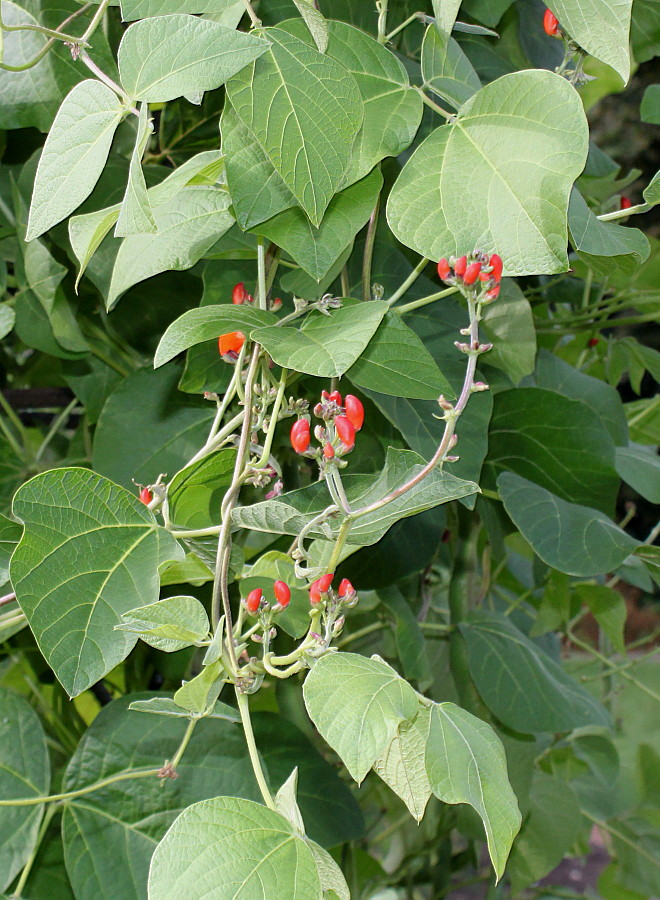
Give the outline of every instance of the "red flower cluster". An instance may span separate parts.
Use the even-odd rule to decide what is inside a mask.
[[[437,269],[439,276],[445,283],[468,287],[474,291],[477,284],[480,289],[477,299],[483,303],[491,302],[499,296],[503,266],[503,261],[498,254],[489,255],[481,251],[476,252],[456,258],[452,257],[448,260],[444,257],[438,262]]]
[[[321,456],[326,460],[331,460],[338,456],[344,455],[354,449],[356,433],[362,428],[364,421],[364,407],[360,400],[352,395],[347,395],[345,401],[338,391],[328,392],[323,390],[320,402],[314,407],[314,415],[326,421],[326,427],[318,426],[315,430],[315,435],[319,441],[322,449],[313,451],[308,455]],[[301,418],[294,423],[290,432],[291,445],[298,454],[308,453],[311,441],[311,426],[309,420]]]
[[[218,347],[220,355],[228,362],[235,362],[245,342],[245,335],[239,331],[234,331],[221,335],[218,339]],[[254,304],[254,299],[246,289],[243,282],[236,283],[232,290],[232,304],[237,305],[250,304]],[[281,308],[282,302],[280,298],[275,298],[271,305],[271,310],[277,310]]]
[[[309,587],[309,592],[310,602],[312,606],[316,606],[328,597],[332,585],[333,577],[333,573],[327,573],[312,583]],[[344,578],[341,582],[337,593],[339,600],[354,605],[357,600],[357,593],[348,579]]]
[[[274,581],[273,589],[276,605],[272,608],[275,612],[288,607],[291,597],[291,590],[285,581]],[[260,610],[265,607],[263,590],[260,588],[256,588],[249,592],[244,602],[247,610],[252,616],[257,615]]]

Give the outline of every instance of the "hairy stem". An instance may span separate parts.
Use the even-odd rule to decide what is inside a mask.
[[[252,767],[263,799],[266,806],[273,810],[276,810],[275,803],[271,795],[261,764],[255,740],[250,716],[248,696],[237,689],[236,692],[238,707],[245,736]]]
[[[363,300],[368,301],[372,299],[371,290],[371,277],[372,263],[378,220],[380,205],[380,196],[379,196],[372,212],[368,225],[363,258],[362,274]]]
[[[427,258],[422,257],[420,261],[401,285],[386,301],[391,306],[402,296],[403,296],[421,274],[429,261]]]

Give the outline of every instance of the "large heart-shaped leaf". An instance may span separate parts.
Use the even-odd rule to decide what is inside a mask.
[[[321,377],[336,377],[342,375],[359,357],[371,339],[388,309],[387,304],[379,300],[366,303],[345,303],[342,308],[327,315],[317,311],[310,313],[305,319],[301,328],[271,326],[253,330],[251,336],[263,346],[278,365],[300,372]]]
[[[64,812],[62,830],[67,868],[77,900],[142,900],[146,897],[149,863],[157,844],[180,811],[200,800],[226,793],[252,798],[259,796],[241,730],[228,721],[208,718],[197,723],[185,753],[177,767],[178,778],[162,781],[157,776],[121,781],[70,801]],[[157,770],[175,754],[189,723],[186,719],[131,710],[128,704],[150,696],[133,694],[114,701],[103,709],[85,733],[67,768],[63,790],[78,790],[105,778],[142,769]]]
[[[496,481],[507,512],[518,528],[540,558],[550,566],[568,574],[584,577],[607,573],[617,568],[641,544],[618,527],[600,511],[568,502],[512,472],[502,472]]]
[[[124,112],[124,107],[114,91],[97,80],[86,80],[73,88],[62,103],[45,143],[37,169],[26,235],[28,241],[39,236],[73,212],[91,193],[105,164],[115,131]]]
[[[47,795],[50,783],[50,764],[45,735],[39,719],[26,700],[4,689],[0,689],[0,796],[4,800],[37,797]],[[4,807],[0,816],[0,890],[7,888],[27,861],[35,845],[44,807],[40,805]]]
[[[471,495],[479,491],[477,484],[465,481],[436,468],[412,488],[396,499],[356,520],[348,534],[347,542],[363,545],[369,545],[379,540],[396,521],[449,501]],[[309,486],[267,501],[235,509],[233,519],[242,527],[273,533],[297,535],[311,519],[323,511],[330,504],[330,496],[324,483],[318,482]],[[377,475],[352,475],[343,478],[348,501],[353,511],[368,506],[406,484],[424,468],[424,461],[414,452],[389,448],[382,472]],[[329,534],[336,538],[341,522],[338,516],[326,523],[329,533],[319,526],[311,530],[308,536],[328,539]]]
[[[434,130],[405,165],[388,199],[387,218],[397,238],[422,255],[434,259],[453,254],[459,256],[476,246],[503,256],[506,275],[561,272],[568,268],[566,213],[570,188],[584,167],[588,146],[588,127],[579,96],[566,80],[548,71],[534,70],[505,75],[478,91],[460,108],[455,122]]]
[[[123,612],[158,599],[158,564],[166,559],[182,557],[182,552],[170,535],[158,526],[153,515],[136,496],[89,470],[65,467],[38,475],[22,486],[15,494],[13,512],[25,524],[25,532],[11,560],[11,580],[41,652],[70,696],[76,696],[100,679],[128,655],[137,637],[113,631]]]
[[[305,681],[303,690],[305,702],[309,715],[323,737],[340,756],[352,776],[358,783],[362,781],[371,767],[385,752],[401,723],[413,719],[418,711],[418,700],[414,689],[382,660],[348,653],[334,653],[321,658],[312,668]]]
[[[155,102],[168,101],[189,93],[202,92],[216,88],[267,51],[269,43],[259,37],[236,30],[207,19],[181,14],[154,17],[137,22],[126,29],[118,51],[118,63],[123,86],[133,99]]]
[[[490,856],[498,878],[502,876],[510,849],[521,823],[521,816],[515,795],[509,783],[504,747],[491,726],[451,702],[432,705],[426,755],[426,768],[432,791],[440,799],[449,804],[467,803],[473,807],[482,819],[485,828]]]
[[[208,900],[225,900],[230,897],[254,900],[292,900],[295,896],[309,900],[322,900],[321,880],[312,851],[290,822],[277,812],[254,802],[233,797],[219,797],[191,805],[181,813],[154,852],[149,876],[148,891],[149,900],[168,900],[173,896],[203,896]]]
[[[587,723],[610,727],[611,723],[605,708],[560,667],[553,659],[515,627],[506,616],[475,610],[460,628],[467,645],[470,673],[484,702],[504,725],[521,733],[570,731]]]
[[[616,70],[627,83],[630,73],[629,36],[632,5],[632,0],[554,0],[552,8],[560,23],[574,41],[589,54],[606,63]]]
[[[354,78],[343,66],[282,29],[274,28],[265,32],[272,46],[266,53],[227,82],[227,94],[236,113],[253,135],[282,179],[314,224],[318,226],[329,203],[344,177],[349,162],[352,141],[363,120],[363,104]]]

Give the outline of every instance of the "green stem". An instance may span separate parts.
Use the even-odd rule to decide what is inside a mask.
[[[139,116],[139,111],[131,105],[132,102],[130,97],[119,84],[114,81],[107,75],[92,61],[92,60],[84,49],[79,55],[79,59],[96,75],[96,77],[112,90],[126,103],[129,110],[134,114]]]
[[[276,397],[271,410],[271,417],[268,430],[266,436],[262,453],[260,460],[252,468],[264,468],[268,463],[270,456],[276,428],[279,418],[279,414],[286,389],[288,370],[282,369]]]
[[[632,848],[637,853],[649,861],[655,867],[660,868],[660,864],[657,858],[647,851],[641,846],[639,842],[632,840],[624,834],[606,822],[593,816],[582,808],[581,813],[594,824],[607,832]]]
[[[342,551],[353,523],[352,516],[347,516],[343,521],[336,540],[328,566],[328,572],[334,572],[339,562]]]
[[[647,203],[641,203],[626,209],[622,209],[596,216],[598,219],[605,222],[627,217],[631,215],[644,213],[653,208],[653,204]]]
[[[266,266],[266,257],[265,244],[263,236],[259,235],[257,239],[257,253],[258,275],[258,291],[257,304],[259,309],[266,310],[267,306]]]
[[[593,279],[593,271],[590,269],[588,269],[584,282],[583,294],[582,299],[582,308],[584,309],[589,307],[589,304]]]
[[[261,26],[261,21],[256,15],[252,7],[250,0],[244,0],[245,7],[247,12],[249,16],[253,27],[257,28]]]
[[[195,728],[200,719],[190,719],[185,733],[179,746],[170,763],[172,769],[176,770],[177,767],[189,743]]]
[[[429,98],[422,88],[416,86],[415,89],[421,97],[425,104],[434,111],[448,120],[454,118],[455,114],[451,113]]]
[[[255,740],[250,716],[248,696],[236,689],[236,694],[239,711],[253,770],[261,793],[266,806],[275,811],[276,807],[265,778]]]
[[[35,455],[35,463],[39,461],[50,443],[59,430],[63,423],[65,423],[72,411],[78,404],[78,399],[74,398],[61,412],[53,421],[50,428]]]
[[[389,0],[376,0],[376,4],[378,12],[378,36],[377,38],[379,43],[385,43],[387,40],[387,26],[388,8]]]
[[[449,296],[458,292],[458,288],[450,287],[438,292],[408,303],[398,307],[393,307],[393,312],[400,314],[404,314],[425,306],[439,299]]]
[[[86,44],[91,36],[93,35],[101,21],[106,11],[109,4],[109,0],[101,0],[97,10],[88,27],[79,40],[79,44]]]
[[[353,642],[369,635],[370,634],[388,627],[389,623],[385,622],[374,622],[359,629],[348,635],[337,644],[338,649],[342,649]]]
[[[34,845],[14,890],[10,896],[12,898],[20,898],[25,886],[39,850],[52,819],[58,808],[54,806],[46,810]]]
[[[169,530],[172,536],[177,539],[192,539],[205,537],[209,537],[220,534],[222,530],[222,525],[217,526],[210,526],[206,528],[194,530]]]
[[[55,29],[50,29],[40,25],[24,24],[14,26],[5,24],[1,16],[1,6],[0,8],[0,30],[10,32],[30,31],[39,33],[54,40],[57,40],[78,45],[82,42],[82,39],[72,35],[67,34]],[[71,21],[71,16],[58,27],[63,27],[67,22]],[[79,15],[82,10],[78,10],[75,14]]]
[[[0,807],[18,806],[22,807],[53,803],[68,800],[91,793],[116,783],[123,781],[158,776],[160,769],[153,768],[123,773],[107,778],[81,789],[47,796],[14,799],[8,800],[0,800]]]
[[[406,292],[422,273],[429,261],[427,258],[422,257],[420,261],[410,274],[396,291],[385,301],[391,306],[402,296],[406,293]]]
[[[13,440],[11,440],[8,431],[4,432],[14,447],[18,447],[18,455],[29,451],[29,444],[26,431],[20,419],[4,396],[3,392],[0,389],[0,405],[4,411],[7,417],[18,433],[22,443],[22,448]]]
[[[89,343],[89,351],[98,359],[123,377],[127,377],[130,372],[110,356],[107,355],[102,351],[93,343]]]
[[[46,54],[55,44],[55,38],[50,38],[40,51],[30,60],[22,65],[14,66],[0,62],[0,70],[12,72],[18,72],[25,71],[37,65]]]
[[[363,300],[367,301],[371,300],[371,275],[373,254],[380,206],[380,194],[373,209],[369,222],[365,243],[362,271]]]
[[[420,19],[419,13],[415,12],[404,21],[398,26],[385,36],[385,43],[389,42],[398,34],[414,21]]]
[[[617,665],[589,644],[578,638],[570,629],[567,634],[572,643],[584,650],[602,663],[610,669],[616,669]],[[660,702],[660,695],[645,684],[623,669],[619,672],[620,676],[631,683],[658,702]]]

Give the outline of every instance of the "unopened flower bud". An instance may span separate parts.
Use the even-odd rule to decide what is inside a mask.
[[[445,462],[453,463],[459,461],[460,457],[456,455],[448,455],[446,456],[445,457]]]
[[[341,616],[334,622],[332,630],[334,635],[338,635],[342,630],[344,626],[345,622],[345,617]]]
[[[458,435],[453,433],[449,441],[448,448],[448,449],[452,449],[457,445],[458,441]]]
[[[453,404],[445,399],[444,395],[440,395],[438,399],[438,404],[443,410],[449,411],[453,409]]]
[[[463,343],[458,341],[454,341],[454,346],[462,352],[466,354],[470,352],[470,347],[467,343]]]
[[[481,392],[489,390],[489,385],[483,382],[479,381],[472,384],[472,392]]]

